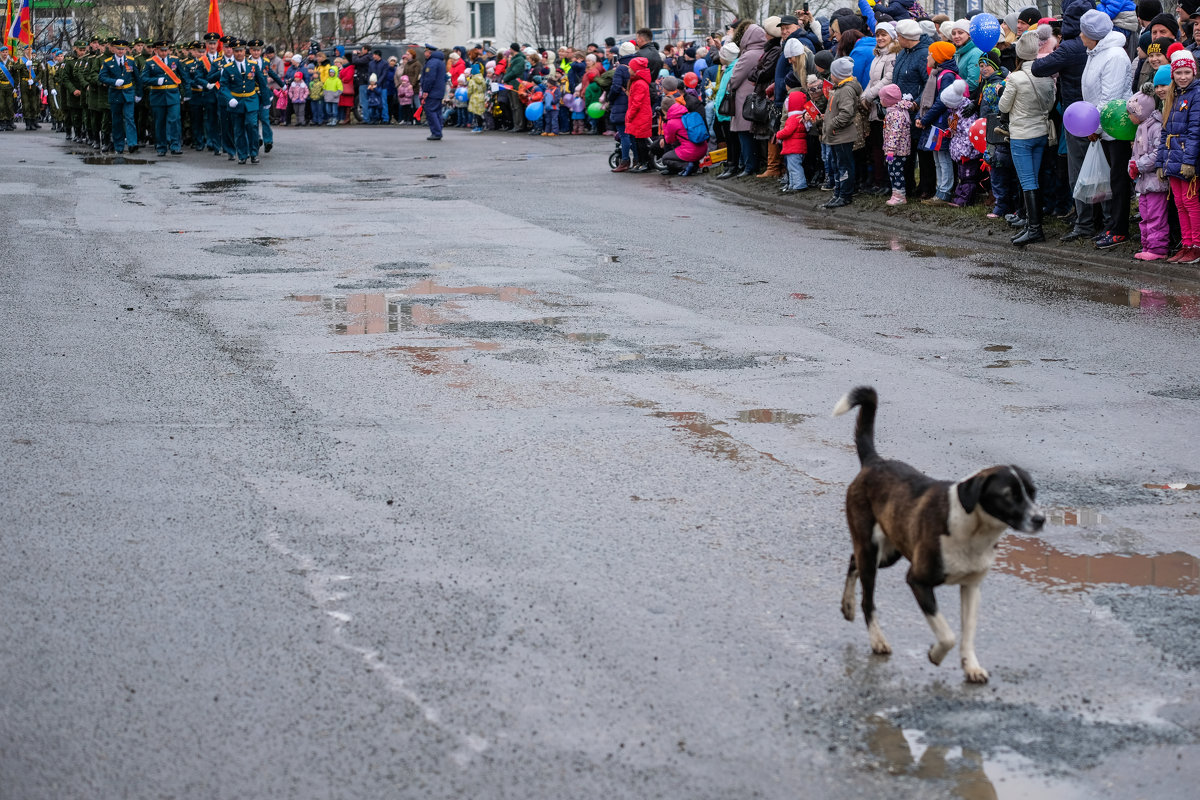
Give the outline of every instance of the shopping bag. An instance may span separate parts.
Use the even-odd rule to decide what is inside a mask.
[[[1073,192],[1073,198],[1085,204],[1104,202],[1111,198],[1110,168],[1102,148],[1100,141],[1093,141],[1089,146],[1080,170]]]

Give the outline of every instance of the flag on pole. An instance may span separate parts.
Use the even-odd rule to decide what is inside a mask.
[[[16,40],[23,45],[28,45],[32,43],[30,0],[21,0],[21,5],[17,13],[13,15],[10,7],[11,22],[8,32],[9,39]]]
[[[222,36],[224,35],[219,12],[218,0],[209,0],[207,27],[205,32],[216,33]]]
[[[4,27],[5,36],[3,44],[5,48],[10,49],[15,55],[15,47],[10,40],[9,32],[13,23],[12,12],[12,0],[7,0],[6,7],[6,11]]]

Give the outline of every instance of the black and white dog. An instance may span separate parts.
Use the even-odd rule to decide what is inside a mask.
[[[981,583],[994,561],[996,544],[1007,528],[1032,533],[1041,530],[1046,518],[1034,502],[1036,489],[1026,471],[1016,466],[992,466],[958,482],[934,480],[905,463],[881,458],[874,446],[874,423],[878,399],[873,387],[857,387],[842,398],[832,412],[837,417],[859,406],[854,438],[862,469],[847,489],[846,510],[853,546],[842,602],[842,613],[847,620],[854,621],[855,585],[860,578],[863,586],[862,606],[873,653],[886,655],[892,652],[876,619],[874,592],[877,569],[893,565],[902,556],[910,562],[907,580],[937,640],[927,653],[932,663],[938,666],[956,643],[954,634],[938,609],[934,588],[947,583],[961,586],[961,662],[968,682],[986,683],[989,674],[978,662],[974,646]]]

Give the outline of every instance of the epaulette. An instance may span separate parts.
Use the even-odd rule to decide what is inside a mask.
[[[103,63],[106,63],[114,60],[114,57],[110,56],[106,58],[105,58]]]

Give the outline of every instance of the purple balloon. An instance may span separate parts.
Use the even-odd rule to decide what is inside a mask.
[[[1077,137],[1087,137],[1097,132],[1100,126],[1100,110],[1087,101],[1076,101],[1066,108],[1063,114],[1063,124],[1067,131]]]

